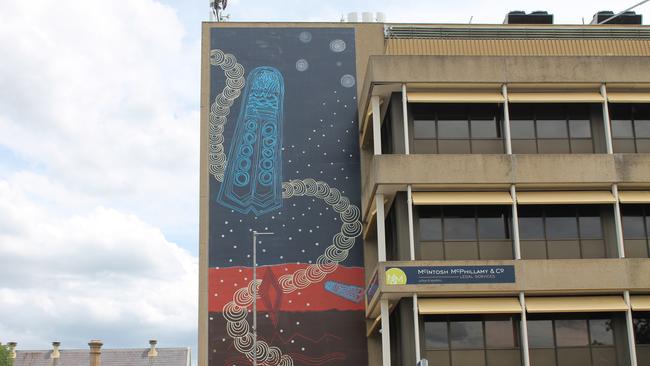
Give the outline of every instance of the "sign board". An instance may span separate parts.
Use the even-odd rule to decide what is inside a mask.
[[[377,271],[372,278],[366,290],[366,293],[367,303],[370,303],[374,297],[378,289],[379,285],[378,276]]]
[[[513,265],[494,265],[482,266],[424,266],[402,267],[390,267],[386,268],[386,285],[412,285],[435,284],[479,284],[502,283],[515,283],[515,273]]]

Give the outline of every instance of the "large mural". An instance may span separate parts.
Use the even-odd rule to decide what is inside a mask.
[[[366,352],[363,289],[364,283],[361,237],[360,192],[355,59],[355,36],[353,28],[212,28],[210,34],[209,191],[209,365],[249,365],[256,359],[258,365],[366,365]],[[257,238],[257,280],[253,282],[253,231],[274,233]],[[253,293],[257,291],[257,343],[253,335]]]

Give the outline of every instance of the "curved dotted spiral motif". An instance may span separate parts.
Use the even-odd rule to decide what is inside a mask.
[[[282,198],[287,199],[294,197],[306,196],[321,199],[333,208],[340,216],[342,223],[341,230],[333,236],[331,245],[326,248],[323,254],[318,257],[315,263],[303,269],[299,269],[293,273],[282,276],[278,279],[283,293],[290,293],[322,281],[328,274],[335,271],[339,263],[345,260],[356,239],[361,233],[360,211],[358,207],[350,203],[348,198],[344,197],[338,189],[330,187],[327,183],[309,178],[302,180],[294,180],[282,183]],[[251,362],[255,358],[259,364],[271,366],[293,366],[293,359],[281,351],[278,347],[272,346],[262,340],[258,340],[256,349],[254,349],[253,335],[246,317],[249,307],[253,301],[253,293],[257,293],[259,298],[259,289],[263,280],[259,279],[234,292],[233,299],[223,307],[223,315],[226,321],[226,330],[229,336],[233,338],[234,345],[238,352],[244,354]]]
[[[227,157],[225,153],[223,144],[224,140],[223,134],[228,115],[235,99],[239,97],[241,90],[245,86],[244,67],[237,62],[236,58],[232,54],[226,53],[218,49],[214,49],[210,51],[210,64],[214,66],[219,66],[224,71],[226,78],[226,85],[220,94],[217,95],[210,108],[209,119],[209,171],[219,182],[223,182],[224,174],[227,164]],[[246,177],[238,177],[238,179],[245,180]],[[246,162],[237,162],[243,164]]]

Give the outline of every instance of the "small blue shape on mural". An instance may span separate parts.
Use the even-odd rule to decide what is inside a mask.
[[[325,290],[350,301],[357,303],[361,302],[363,299],[364,293],[362,288],[358,286],[350,285],[334,281],[326,281],[324,285]]]
[[[251,212],[262,215],[280,208],[282,204],[282,161],[281,156],[284,89],[283,75],[273,67],[264,66],[255,68],[249,73],[235,130],[229,152],[229,163],[216,200],[224,206],[243,214]]]

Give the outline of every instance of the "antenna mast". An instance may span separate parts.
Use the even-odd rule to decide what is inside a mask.
[[[227,6],[227,0],[209,0],[210,12],[210,21],[222,22],[229,18],[229,15],[223,14],[223,12]]]

